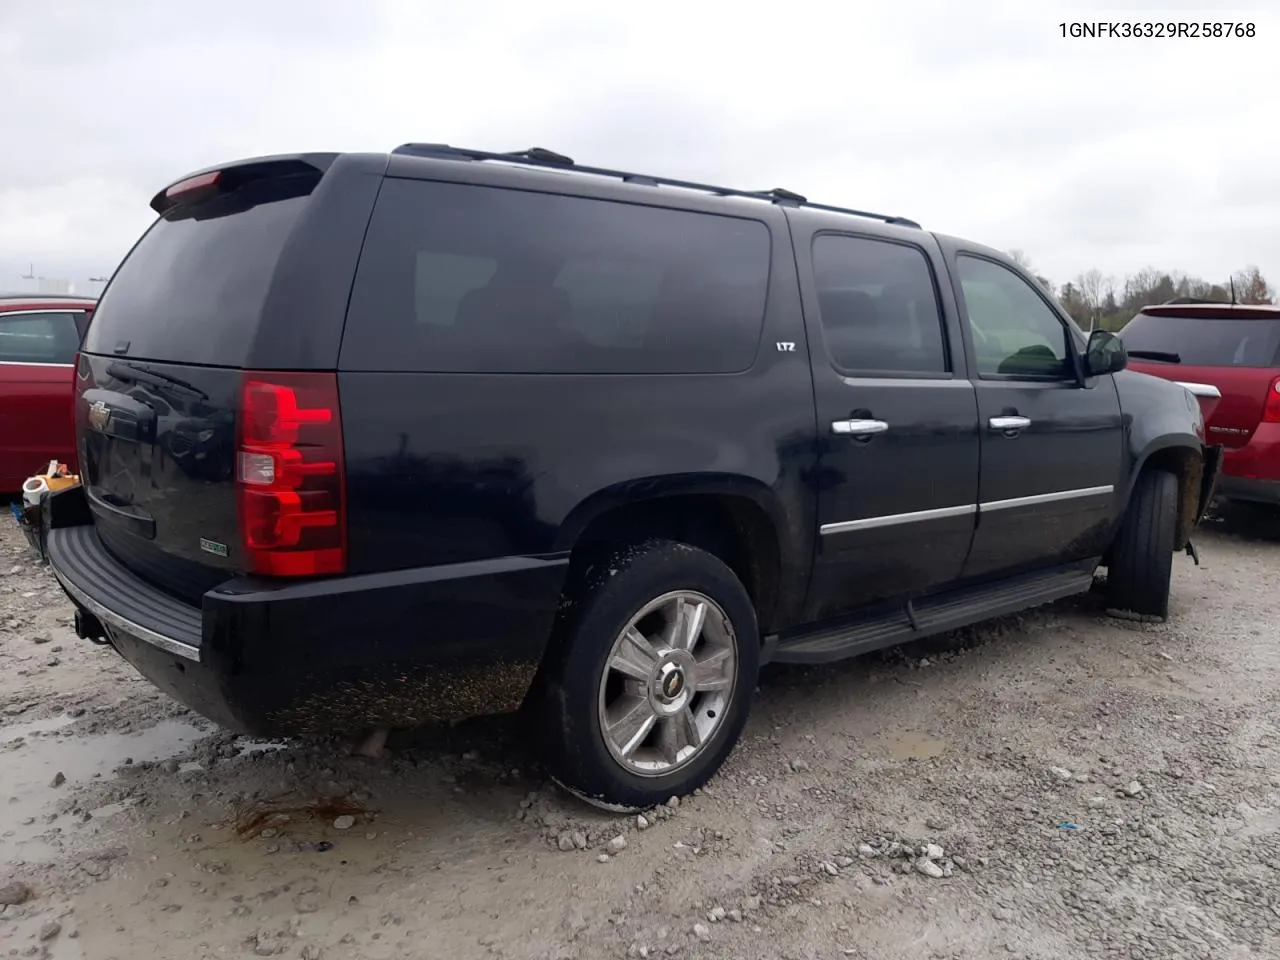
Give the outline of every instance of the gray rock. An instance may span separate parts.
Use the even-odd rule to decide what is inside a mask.
[[[584,832],[574,830],[571,834],[572,842],[575,848],[581,850],[587,849],[588,845],[588,841]]]
[[[58,771],[52,779],[50,785],[53,788],[57,788],[61,786],[66,782],[66,778],[63,772]]]
[[[81,864],[81,869],[90,876],[95,878],[103,876],[107,870],[106,865],[96,860],[87,860]]]
[[[277,954],[282,951],[281,944],[271,936],[263,933],[259,933],[254,940],[253,953],[258,956],[269,957]]]
[[[32,896],[32,890],[27,884],[16,881],[0,886],[0,906],[16,906],[27,902]]]
[[[738,923],[742,921],[743,917],[742,911],[736,908],[734,908],[727,911],[727,918],[732,922]]]
[[[636,821],[636,825],[639,830],[644,830],[648,828],[650,824],[647,818],[642,814],[637,816]]]
[[[719,922],[725,919],[727,915],[726,910],[721,906],[717,906],[708,911],[707,919],[712,922]]]
[[[36,634],[31,638],[33,643],[41,645],[50,643],[52,641],[52,637],[47,633]]]
[[[627,847],[628,843],[625,835],[619,834],[608,841],[608,852],[615,855],[619,853]]]
[[[1072,779],[1072,771],[1062,767],[1053,766],[1049,768],[1049,772],[1058,779],[1064,781]]]
[[[922,857],[928,860],[941,860],[945,855],[944,849],[938,845],[930,843],[923,848]]]
[[[866,843],[863,843],[858,845],[857,851],[859,856],[866,858],[874,857],[877,854],[873,847]]]
[[[597,862],[602,863],[607,863],[611,859],[609,854],[605,853],[602,853],[597,856]]]
[[[925,858],[921,858],[915,862],[915,868],[916,872],[933,879],[941,879],[946,875],[942,866],[932,860]]]
[[[709,927],[702,923],[695,923],[693,927],[693,934],[701,941],[705,942],[709,940],[711,936],[711,931]]]
[[[42,941],[49,941],[57,937],[61,931],[62,927],[60,922],[56,920],[51,920],[45,922],[41,927],[39,933],[39,939]]]
[[[1123,791],[1126,796],[1135,797],[1143,792],[1143,786],[1138,780],[1133,780],[1127,784]]]
[[[678,808],[680,804],[680,797],[672,795],[667,801],[666,804],[667,808],[673,809]]]
[[[308,914],[317,912],[321,909],[322,905],[321,899],[319,893],[315,891],[302,891],[296,897],[294,903],[295,909],[300,913]]]
[[[338,830],[346,830],[351,828],[355,823],[355,819],[353,815],[345,814],[337,817],[333,822],[333,827]]]
[[[572,834],[568,831],[562,831],[557,838],[557,845],[559,850],[568,852],[575,848]]]
[[[322,952],[320,947],[313,945],[307,945],[302,948],[300,954],[301,960],[321,960],[322,956]]]

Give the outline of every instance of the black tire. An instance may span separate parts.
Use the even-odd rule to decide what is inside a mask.
[[[1161,623],[1168,618],[1171,579],[1179,493],[1178,477],[1166,470],[1145,470],[1139,478],[1116,540],[1111,549],[1107,579],[1108,597],[1108,613],[1119,618]]]
[[[747,591],[731,569],[713,554],[686,544],[665,539],[620,548],[583,570],[567,588],[556,633],[540,671],[534,701],[544,759],[552,778],[566,790],[597,806],[615,810],[642,809],[691,792],[713,776],[735,746],[747,718],[758,675],[760,644],[755,611]],[[631,622],[647,605],[676,591],[692,591],[709,599],[724,616],[719,636],[729,634],[736,645],[736,661],[724,667],[725,679],[732,678],[732,687],[717,706],[721,718],[691,758],[666,774],[644,775],[633,772],[616,759],[607,744],[600,713],[609,688],[602,694],[601,685],[611,682],[606,667],[616,642]],[[716,710],[709,709],[698,715],[716,717]],[[706,703],[705,699],[689,699],[691,706]]]

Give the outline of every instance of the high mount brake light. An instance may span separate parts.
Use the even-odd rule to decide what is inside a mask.
[[[221,171],[214,171],[189,177],[170,186],[165,191],[165,199],[173,199],[184,194],[216,185],[221,175]]]
[[[336,374],[323,373],[275,373],[245,372],[242,383],[237,446],[237,483],[240,536],[250,571],[275,576],[311,576],[346,572],[346,528],[344,450]]]

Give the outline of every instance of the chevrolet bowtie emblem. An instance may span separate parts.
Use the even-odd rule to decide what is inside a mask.
[[[111,412],[109,407],[101,400],[90,405],[88,413],[88,421],[90,426],[95,430],[101,432],[105,429],[110,419]]]

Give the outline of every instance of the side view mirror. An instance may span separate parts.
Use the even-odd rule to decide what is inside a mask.
[[[1099,376],[1115,373],[1124,369],[1127,364],[1127,356],[1123,341],[1112,333],[1102,330],[1094,330],[1089,336],[1083,359],[1086,376]]]

